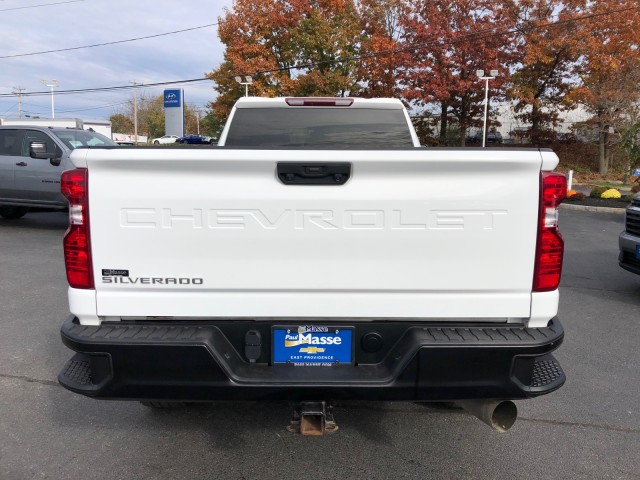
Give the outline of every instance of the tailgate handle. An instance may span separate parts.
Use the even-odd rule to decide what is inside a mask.
[[[346,183],[350,177],[351,173],[351,164],[347,162],[325,163],[308,163],[286,162],[281,162],[277,164],[277,174],[279,179],[286,185],[342,185]]]

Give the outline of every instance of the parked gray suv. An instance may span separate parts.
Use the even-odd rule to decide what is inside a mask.
[[[62,171],[72,168],[69,156],[75,148],[95,146],[118,146],[115,142],[104,136],[93,131],[73,128],[60,128],[29,126],[0,126],[0,216],[10,220],[22,217],[32,208],[51,210],[65,210],[69,205],[60,192],[60,180]]]
[[[631,205],[627,208],[626,213],[625,230],[620,234],[619,241],[620,252],[619,259],[619,265],[623,268],[633,273],[640,274],[640,193],[633,197]]]

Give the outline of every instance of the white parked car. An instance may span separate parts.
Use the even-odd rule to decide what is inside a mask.
[[[156,145],[161,144],[171,144],[176,142],[179,136],[175,135],[166,135],[161,137],[152,139],[151,143]]]

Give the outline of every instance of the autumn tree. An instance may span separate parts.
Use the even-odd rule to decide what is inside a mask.
[[[636,0],[600,0],[591,4],[589,12],[593,17],[581,22],[578,28],[580,39],[580,55],[581,61],[576,67],[575,72],[579,79],[579,85],[570,93],[569,97],[582,104],[593,114],[593,118],[598,128],[598,142],[599,146],[598,167],[600,174],[607,175],[609,163],[610,130],[614,129],[624,134],[628,124],[633,126],[640,94],[639,84],[640,78],[640,15]]]
[[[194,105],[185,105],[184,129],[186,134],[197,133],[217,138],[222,129],[224,124],[221,120],[217,118],[212,110],[204,109],[204,110]]]
[[[200,122],[201,114],[197,106],[189,105],[185,104],[184,113],[184,130],[185,134],[192,134],[203,133],[200,127]]]
[[[218,34],[222,43],[226,45],[223,63],[208,75],[216,84],[215,89],[218,93],[218,98],[210,105],[218,117],[226,118],[235,100],[243,94],[244,87],[235,82],[234,76],[253,75],[252,95],[269,97],[281,95],[292,89],[293,83],[290,69],[296,64],[296,52],[294,47],[293,32],[302,14],[300,6],[280,1],[263,1],[236,0],[231,10],[227,10],[223,18],[219,18]]]
[[[132,120],[126,115],[121,113],[110,115],[109,120],[112,125],[112,131],[118,133],[127,133],[125,134],[133,133],[134,129],[134,125]]]
[[[359,66],[357,70],[358,80],[363,83],[362,97],[399,97],[402,92],[401,79],[405,64],[410,60],[405,50],[402,23],[402,18],[407,14],[408,6],[403,0],[360,0],[359,7],[362,29],[364,34],[361,42]]]
[[[317,0],[313,1],[291,0],[236,0],[231,10],[227,10],[219,25],[219,38],[226,45],[223,63],[207,76],[216,82],[218,97],[211,105],[218,118],[226,118],[235,100],[243,94],[243,88],[234,80],[235,76],[252,75],[251,93],[256,96],[313,95],[327,95],[334,96],[356,91],[359,87],[354,74],[355,63],[340,60],[357,55],[361,32],[358,14],[353,0]]]
[[[620,131],[621,135],[620,143],[621,147],[627,156],[628,164],[628,174],[631,174],[633,170],[640,168],[640,116],[636,116],[634,120],[626,124],[626,126]],[[640,182],[640,179],[635,181]]]
[[[306,12],[299,24],[295,39],[299,46],[300,62],[309,64],[311,68],[305,68],[305,72],[297,75],[296,95],[320,96],[322,95],[339,96],[356,93],[360,89],[355,74],[356,63],[348,59],[358,54],[361,37],[360,32],[359,16],[353,0],[325,0],[307,3],[311,7]]]
[[[137,103],[137,109],[138,131],[139,135],[147,135],[149,138],[158,137],[165,135],[165,124],[164,95],[150,96],[141,93],[135,103],[133,99],[128,101],[126,106],[125,111],[112,116],[112,130],[121,133],[133,133],[134,129],[134,111]],[[185,118],[185,133],[196,133],[197,129],[197,125],[195,108],[189,105],[185,104],[184,108]],[[122,126],[123,130],[117,130],[114,125]],[[116,118],[116,123],[113,122],[113,118]]]
[[[217,116],[213,110],[206,110],[203,117],[201,117],[200,123],[201,131],[205,134],[213,137],[218,138],[224,126],[224,121]]]
[[[155,97],[147,97],[143,95],[138,99],[138,131],[146,134],[149,138],[158,137],[165,134],[164,96],[160,95]],[[131,112],[131,118],[133,117]]]
[[[133,98],[126,102],[125,106],[122,111],[111,116],[112,128],[113,132],[133,134],[135,130],[134,121],[136,115],[133,113],[137,106],[137,123],[139,135],[146,135],[150,137],[156,137],[164,135],[164,107],[163,96],[155,97],[150,97],[142,93],[135,102]]]
[[[558,112],[573,105],[568,100],[567,95],[574,87],[572,72],[579,57],[580,37],[575,19],[583,13],[584,3],[579,0],[520,0],[515,5],[513,12],[518,35],[518,46],[517,70],[512,76],[508,97],[514,101],[517,118],[530,126],[528,133],[532,143],[538,144],[547,140],[547,133],[557,122],[559,118]]]
[[[414,46],[411,65],[407,68],[405,97],[423,107],[433,103],[439,106],[440,116],[440,141],[445,141],[450,116],[454,118],[460,131],[460,144],[464,144],[467,128],[479,125],[483,112],[484,89],[476,74],[477,70],[499,70],[499,75],[491,84],[491,95],[496,96],[507,79],[512,55],[511,47],[512,39],[508,34],[495,34],[508,27],[510,18],[507,2],[482,0],[418,0],[410,3],[411,9],[403,21],[406,43]]]

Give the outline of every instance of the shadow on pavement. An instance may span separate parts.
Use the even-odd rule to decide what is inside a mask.
[[[68,214],[65,212],[40,212],[38,213],[29,213],[20,219],[12,220],[8,220],[0,217],[0,228],[32,229],[45,230],[65,230],[68,225]]]

